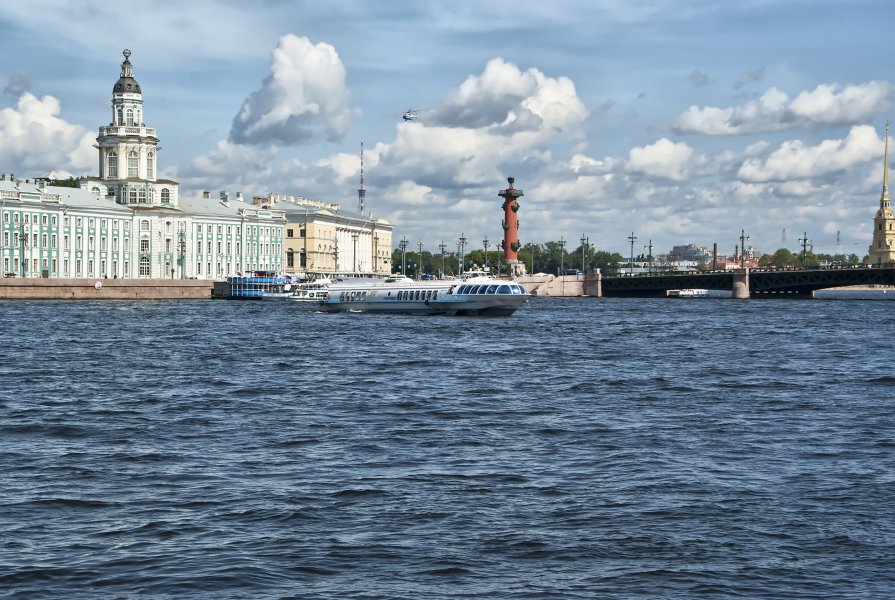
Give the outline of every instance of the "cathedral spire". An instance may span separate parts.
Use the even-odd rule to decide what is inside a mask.
[[[890,125],[890,121],[886,120],[886,130],[884,162],[884,174],[883,187],[881,199],[881,208],[888,208],[890,204],[890,200],[888,187],[889,171],[888,144],[888,134]]]

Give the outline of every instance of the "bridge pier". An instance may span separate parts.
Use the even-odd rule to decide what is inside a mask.
[[[600,271],[598,268],[595,273],[588,274],[584,276],[583,285],[583,294],[587,296],[602,297],[602,276]]]
[[[732,287],[733,298],[738,299],[750,299],[749,276],[748,267],[740,273],[734,273],[733,276],[733,289]]]

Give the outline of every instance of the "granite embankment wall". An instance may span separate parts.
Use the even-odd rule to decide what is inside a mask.
[[[101,299],[126,300],[211,299],[214,282],[205,280],[153,279],[122,279],[70,278],[48,279],[9,278],[0,280],[0,299],[67,300]]]
[[[516,278],[515,282],[523,285],[528,292],[537,297],[563,297],[596,296],[600,295],[598,291],[597,277],[594,273],[584,276],[573,275],[557,276],[552,275],[542,276],[521,276]]]

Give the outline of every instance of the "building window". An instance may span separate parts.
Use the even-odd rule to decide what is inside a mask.
[[[118,107],[117,112],[117,122],[116,124],[120,126],[124,124],[124,114],[123,109],[122,107]]]
[[[148,277],[150,274],[150,263],[149,258],[145,257],[140,259],[139,268],[139,272],[141,277]]]
[[[147,178],[151,179],[154,178],[154,153],[150,151],[147,155]]]
[[[140,240],[140,252],[143,253],[148,253],[150,250],[149,244],[149,240],[142,239],[144,240]]]
[[[299,237],[304,238],[305,236],[305,230],[304,228],[300,228],[299,231]]]
[[[286,255],[287,261],[286,267],[290,268],[294,267],[294,254],[292,250],[288,250]]]
[[[137,192],[134,188],[129,191],[129,202],[133,204],[137,202]]]
[[[57,236],[56,234],[52,234],[51,239],[51,247],[52,249],[56,249],[57,245]]]
[[[118,158],[116,152],[113,151],[108,154],[108,178],[118,178]]]
[[[196,269],[197,275],[200,275],[202,272],[202,266],[201,262],[197,262],[197,271]]]
[[[165,252],[169,254],[172,250],[172,242],[171,238],[166,238],[165,243]]]
[[[288,239],[293,237],[293,229],[291,229],[291,228],[286,230]]]
[[[162,204],[169,204],[170,202],[170,192],[167,188],[163,188],[161,192],[161,200]]]
[[[140,224],[140,227],[141,233],[145,233],[150,231],[150,224],[148,220],[142,220]]]
[[[138,155],[136,151],[132,151],[128,153],[127,161],[128,159],[128,178],[135,178],[139,177],[138,166]]]
[[[75,275],[77,276],[81,276],[83,275],[82,266],[82,260],[77,258],[76,263],[76,270]]]
[[[138,191],[138,202],[143,205],[146,201],[146,194],[145,190],[142,189]]]
[[[132,109],[128,109],[126,113],[127,117],[127,125],[130,126],[134,126],[135,122],[134,121],[134,112]]]

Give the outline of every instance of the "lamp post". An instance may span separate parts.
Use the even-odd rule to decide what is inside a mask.
[[[807,238],[807,232],[805,232],[802,237],[798,241],[802,246],[801,258],[800,262],[803,270],[806,266],[806,260],[807,246],[809,241]]]
[[[559,275],[563,275],[564,265],[564,248],[566,244],[562,236],[559,242],[560,252],[560,262],[561,262]]]
[[[489,241],[487,237],[483,239],[484,255],[484,266],[487,273],[488,270],[488,253]]]
[[[402,275],[406,275],[406,248],[408,243],[405,236],[399,243],[399,246],[401,250],[402,256]]]
[[[446,246],[443,241],[442,241],[439,246],[439,247],[441,251],[442,265],[442,273],[441,271],[442,279],[445,275],[445,254]]]
[[[536,244],[532,244],[530,248],[531,252],[530,261],[531,259],[531,273],[533,276],[535,272],[534,269],[534,256],[537,249],[537,245]]]
[[[418,277],[420,275],[419,271],[421,270],[422,262],[422,249],[424,245],[424,244],[420,239],[418,242],[419,253],[418,251],[418,269],[417,273]]]
[[[374,275],[379,273],[380,266],[380,258],[378,254],[379,236],[374,234],[373,238],[374,246]]]
[[[463,270],[464,255],[464,251],[467,239],[461,231],[461,235],[458,241],[459,253],[460,257],[459,264],[460,274],[462,274]]]
[[[633,269],[634,265],[633,258],[634,257],[633,253],[634,243],[637,239],[633,232],[627,239],[630,241],[631,247],[630,261],[629,268],[629,273],[633,276]]]
[[[586,266],[586,253],[585,255],[588,240],[583,233],[580,239],[582,250],[582,273],[587,273]]]
[[[650,239],[648,246],[644,246],[644,249],[648,251],[647,260],[648,258],[648,271],[649,275],[652,275],[652,244]]]
[[[741,268],[745,268],[745,241],[751,238],[745,235],[744,230],[741,230],[741,234],[740,238],[741,244]]]

